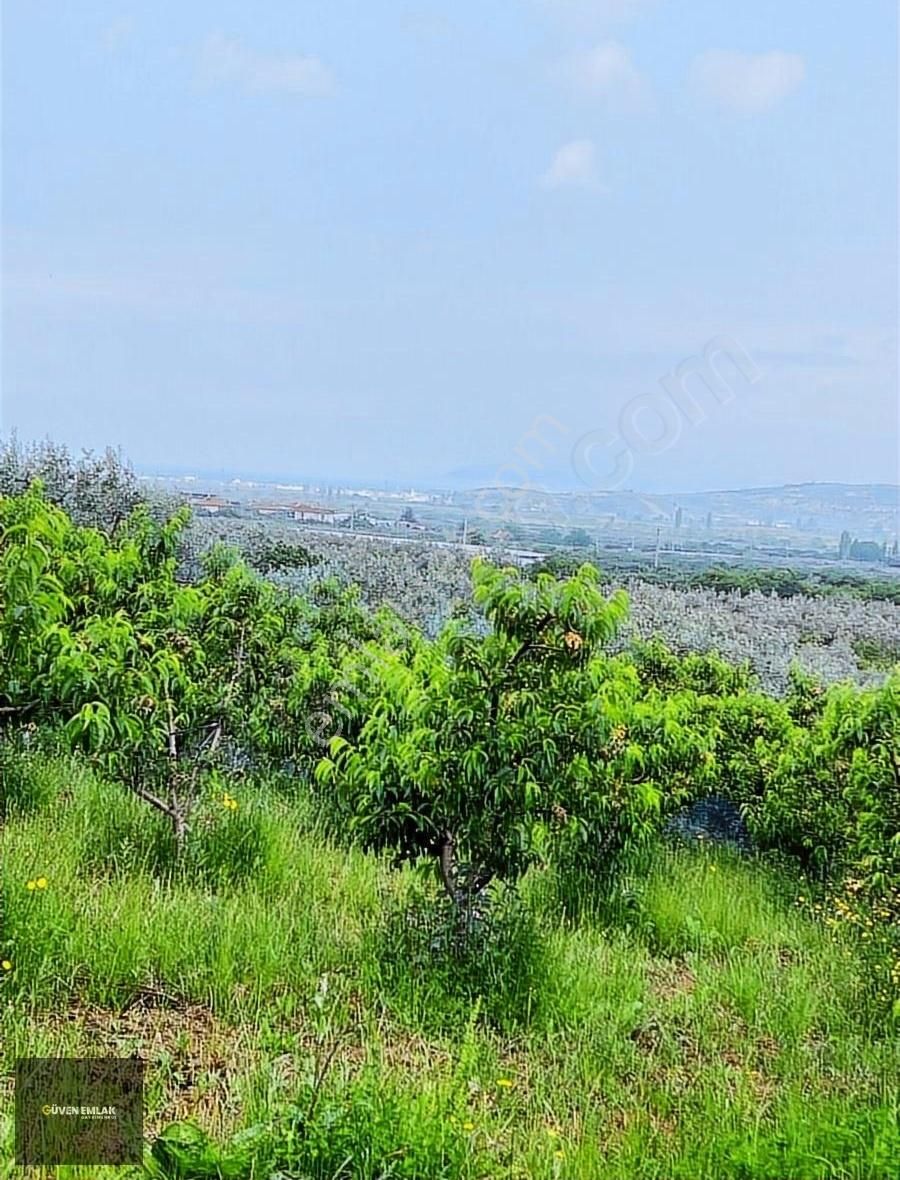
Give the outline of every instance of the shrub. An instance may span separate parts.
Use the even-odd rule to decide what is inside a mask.
[[[867,888],[880,891],[900,881],[900,674],[896,674],[881,688],[865,690],[836,686],[829,693],[821,715],[808,730],[796,726],[788,735],[777,757],[767,789],[751,804],[749,813],[756,829],[772,842],[820,869],[851,870],[863,879]]]
[[[751,689],[755,679],[748,660],[739,665],[727,662],[714,653],[676,655],[660,636],[647,641],[638,641],[629,649],[642,683],[666,692],[685,690],[720,696],[737,694]]]
[[[546,939],[533,910],[513,887],[496,882],[463,919],[447,896],[419,882],[405,897],[389,906],[375,946],[379,985],[400,1011],[414,1012],[418,1020],[435,1031],[446,1031],[463,1025],[475,1005],[496,1028],[506,1033],[531,1023],[539,1014],[549,970],[549,954]]]

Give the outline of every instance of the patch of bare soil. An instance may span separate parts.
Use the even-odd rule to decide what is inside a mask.
[[[259,1065],[259,1051],[254,1047],[252,1029],[231,1026],[221,1021],[207,1008],[198,1004],[160,1005],[154,997],[144,996],[122,1011],[76,1004],[60,1011],[42,1016],[42,1023],[59,1034],[75,1032],[73,1051],[92,1056],[142,1057],[146,1064],[145,1078],[148,1090],[157,1086],[161,1100],[147,1111],[146,1132],[153,1136],[171,1122],[192,1118],[214,1135],[230,1133],[236,1127],[241,1113],[234,1086],[236,1077]]]
[[[278,1020],[277,1031],[284,1039],[282,1052],[266,1052],[259,1044],[259,1030],[251,1023],[233,1024],[220,1019],[205,1005],[187,1003],[154,988],[145,988],[122,1011],[75,1002],[63,1009],[40,1014],[41,1025],[51,1039],[65,1044],[67,1053],[95,1056],[141,1057],[145,1062],[145,1082],[148,1099],[145,1132],[152,1138],[172,1122],[191,1119],[216,1138],[225,1138],[243,1125],[245,1115],[241,1081],[260,1072],[271,1092],[290,1097],[309,1076],[315,1064],[328,1060],[328,1070],[353,1075],[374,1058],[387,1066],[420,1075],[448,1066],[450,1053],[403,1031],[383,1027],[374,1048],[361,1044],[361,1027],[350,1028],[341,1036],[321,1039],[301,1020]]]
[[[655,960],[648,965],[648,973],[650,984],[650,994],[654,999],[665,1002],[669,1002],[683,995],[691,995],[696,985],[696,977],[687,964],[679,960]]]

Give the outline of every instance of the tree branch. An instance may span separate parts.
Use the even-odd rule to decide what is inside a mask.
[[[24,714],[35,708],[39,703],[37,700],[20,706],[0,706],[0,715],[5,716]]]
[[[135,795],[155,808],[165,815],[174,823],[179,822],[181,818],[176,810],[157,796],[135,784],[137,783],[132,782],[131,789]]]
[[[177,760],[177,736],[171,699],[167,696],[166,701],[168,716],[167,739],[167,747],[169,757],[173,762]]]
[[[211,726],[209,732],[202,740],[197,752],[190,780],[192,794],[200,771],[200,757],[205,754],[207,758],[211,758],[220,745],[224,732],[225,719],[221,715]],[[227,685],[223,705],[223,711],[227,708],[233,696],[244,666],[246,624],[241,624],[240,634],[234,669]]]

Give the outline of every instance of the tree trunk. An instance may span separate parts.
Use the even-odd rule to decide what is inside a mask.
[[[474,872],[468,871],[466,883],[462,886],[459,881],[460,870],[455,858],[455,842],[450,832],[445,832],[439,850],[439,867],[442,884],[447,895],[455,906],[457,934],[463,947],[467,944],[473,932],[478,915],[475,905],[476,900],[492,879],[492,875],[484,870]]]

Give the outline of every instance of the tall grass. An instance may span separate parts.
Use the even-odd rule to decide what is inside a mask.
[[[660,847],[603,888],[532,872],[515,895],[497,896],[492,936],[455,953],[444,936],[438,889],[430,870],[393,870],[386,861],[335,844],[312,821],[306,804],[260,784],[231,785],[234,809],[212,788],[199,809],[183,865],[175,866],[164,826],[144,806],[72,762],[43,759],[21,768],[3,832],[1,958],[12,965],[2,976],[4,1072],[18,1056],[140,1050],[148,1059],[148,1129],[192,1113],[222,1143],[244,1127],[256,1130],[230,1148],[238,1176],[335,1177],[719,1178],[888,1180],[897,1175],[899,1042],[867,1003],[868,981],[852,947],[797,909],[797,880],[764,863]],[[12,1152],[9,1114],[0,1123],[0,1158]]]

